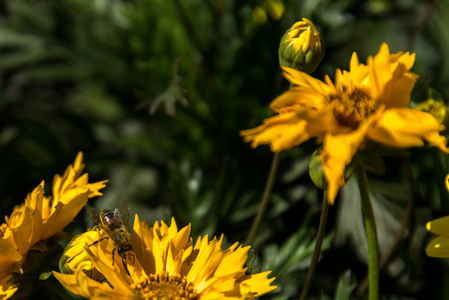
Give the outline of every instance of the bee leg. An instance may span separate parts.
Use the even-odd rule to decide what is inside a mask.
[[[88,245],[89,248],[91,246],[99,243],[105,239],[107,239],[110,237],[106,236],[104,237],[103,237],[93,242],[92,244]]]

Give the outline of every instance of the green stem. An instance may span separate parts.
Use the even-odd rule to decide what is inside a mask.
[[[413,200],[414,194],[413,190],[414,184],[413,175],[410,166],[408,162],[404,160],[403,163],[404,167],[404,171],[408,182],[409,190],[407,200],[407,204],[401,219],[399,230],[395,233],[395,237],[389,249],[387,249],[382,257],[381,257],[379,265],[379,270],[382,270],[393,255],[400,242],[407,236],[406,232],[409,224],[413,209]],[[361,298],[366,289],[368,285],[368,272],[365,277],[360,281],[355,292],[356,298]]]
[[[254,240],[256,234],[261,222],[266,209],[267,205],[269,201],[272,189],[276,175],[279,163],[280,152],[276,152],[274,155],[268,179],[265,188],[258,212],[254,220],[249,233],[246,239],[246,244],[251,245]]]
[[[368,187],[366,171],[362,163],[360,161],[357,165],[356,173],[360,191],[363,213],[368,244],[368,269],[369,291],[369,300],[379,300],[379,267],[378,256],[377,237],[375,220],[374,213],[370,198],[368,192]]]
[[[323,199],[319,226],[318,228],[317,237],[314,250],[312,257],[311,263],[307,275],[306,280],[301,293],[300,300],[305,300],[309,291],[315,271],[320,255],[325,232],[326,223],[328,214],[329,204],[327,198],[327,192],[324,190]]]

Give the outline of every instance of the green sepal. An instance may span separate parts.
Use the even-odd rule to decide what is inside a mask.
[[[75,239],[76,239],[81,235],[77,235],[71,239],[66,246],[62,255],[59,261],[59,269],[61,273],[66,274],[73,274],[73,273],[72,269],[68,266],[66,262],[69,257],[66,255],[65,254],[71,246]]]
[[[324,175],[323,167],[320,155],[320,153],[324,147],[321,146],[315,150],[310,159],[309,166],[309,173],[310,177],[314,183],[318,188],[322,190],[326,190],[327,188],[327,183],[325,178]]]
[[[317,187],[322,190],[327,190],[327,182],[324,175],[323,165],[321,160],[320,153],[324,148],[321,146],[315,150],[311,157],[309,164],[309,174],[312,180]],[[346,183],[353,174],[355,168],[355,164],[351,163],[345,167],[344,179]]]

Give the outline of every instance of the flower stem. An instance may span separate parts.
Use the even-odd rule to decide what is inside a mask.
[[[276,175],[279,163],[280,152],[276,152],[274,155],[268,179],[265,188],[258,212],[252,223],[251,229],[246,239],[246,244],[250,246],[253,242],[256,234],[261,222],[266,209],[267,205],[269,201],[272,189]]]
[[[414,194],[413,190],[414,184],[413,175],[410,166],[408,162],[403,160],[404,171],[409,184],[409,190],[407,200],[407,204],[405,209],[402,215],[399,230],[395,233],[395,237],[389,249],[386,250],[384,254],[381,258],[379,264],[379,270],[382,270],[386,265],[393,255],[400,242],[407,236],[406,232],[408,227],[413,210],[413,202]],[[357,299],[361,298],[366,289],[368,285],[368,271],[365,276],[359,283],[355,292],[355,296]]]
[[[366,171],[362,163],[360,161],[357,165],[356,172],[358,182],[361,196],[362,207],[368,244],[368,269],[369,291],[369,300],[375,300],[379,299],[379,269],[378,254],[377,237],[374,213],[371,201],[368,192],[368,187]]]
[[[320,256],[322,244],[324,237],[327,218],[328,214],[329,204],[327,198],[327,192],[324,190],[323,199],[319,226],[318,228],[317,237],[314,250],[312,257],[311,263],[307,275],[306,280],[301,293],[300,300],[305,300],[309,291],[318,261]]]

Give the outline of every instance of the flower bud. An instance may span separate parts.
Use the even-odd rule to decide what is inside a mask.
[[[304,17],[301,21],[297,22],[289,29],[285,33],[281,40],[279,50],[279,61],[281,66],[289,67],[309,74],[315,70],[324,56],[325,50],[324,40],[313,23]]]
[[[449,119],[448,108],[441,95],[435,90],[429,88],[427,100],[418,104],[415,108],[417,110],[429,113],[441,124],[445,126],[447,130],[449,127]]]
[[[85,248],[96,243],[93,241],[99,241],[105,233],[101,230],[89,230],[84,233],[76,236],[70,241],[66,247],[64,252],[59,262],[59,268],[61,273],[66,274],[71,274],[78,269],[82,269],[87,276],[95,280],[99,280],[103,278],[103,275],[95,268],[93,264],[90,260],[89,256],[85,249]],[[96,247],[91,247],[92,251],[98,251]]]

